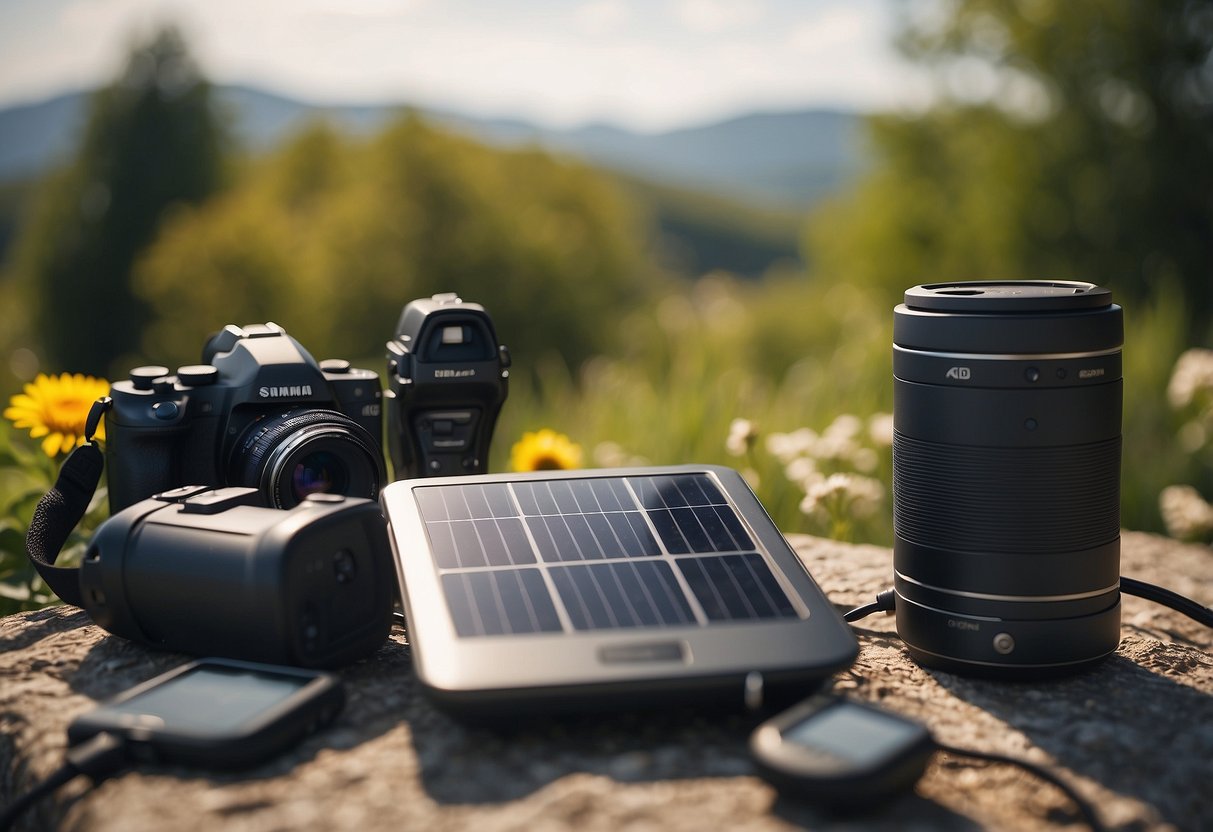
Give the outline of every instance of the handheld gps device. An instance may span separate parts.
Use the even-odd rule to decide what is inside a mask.
[[[215,769],[237,769],[251,766],[281,753],[332,720],[345,702],[340,681],[331,673],[224,659],[205,659],[186,664],[135,687],[75,719],[68,728],[68,744],[75,747],[102,733],[113,735],[123,743],[129,756],[138,762],[177,763]]]
[[[737,472],[723,467],[683,466],[416,479],[391,484],[381,495],[399,573],[415,670],[424,688],[440,704],[457,713],[571,710],[591,704],[625,707],[650,704],[662,699],[715,698],[756,707],[785,691],[803,694],[855,659],[859,645]]]
[[[756,728],[750,739],[751,753],[762,775],[785,794],[839,810],[851,810],[879,803],[913,787],[923,773],[936,746],[926,726],[866,703],[820,694],[776,716]]]

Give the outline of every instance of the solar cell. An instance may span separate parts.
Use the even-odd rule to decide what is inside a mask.
[[[550,573],[575,630],[690,625],[696,624],[695,616],[668,563],[650,560],[586,565],[564,566],[551,569]]]
[[[538,569],[504,570],[449,573],[442,576],[443,589],[458,633],[461,637],[561,631],[562,627],[548,590]]]

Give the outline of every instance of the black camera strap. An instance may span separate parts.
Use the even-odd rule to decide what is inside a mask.
[[[102,418],[112,404],[112,398],[102,396],[93,404],[87,419],[84,433],[86,442],[71,453],[62,465],[54,486],[38,501],[26,534],[27,555],[39,574],[54,593],[65,602],[78,606],[84,606],[79,585],[79,568],[56,566],[55,562],[72,531],[84,516],[98,485],[103,468],[103,456],[93,437]]]

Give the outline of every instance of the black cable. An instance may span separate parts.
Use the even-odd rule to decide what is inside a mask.
[[[12,827],[16,820],[38,801],[46,797],[79,775],[86,775],[96,784],[124,767],[129,762],[124,739],[107,733],[100,733],[81,744],[68,749],[65,763],[53,773],[16,800],[0,814],[0,832],[6,832]]]
[[[1168,607],[1208,627],[1213,627],[1213,610],[1195,601],[1168,589],[1127,577],[1121,575],[1120,588],[1123,593],[1136,596]]]
[[[843,619],[848,622],[854,622],[878,612],[895,610],[895,592],[892,588],[877,594],[875,602],[870,603],[853,609],[844,614]]]
[[[939,750],[955,756],[966,757],[991,762],[1008,764],[1018,766],[1039,778],[1054,785],[1068,797],[1077,807],[1084,820],[1094,832],[1105,832],[1106,828],[1100,820],[1092,805],[1071,786],[1049,769],[1028,761],[991,752],[986,752],[960,748],[940,743],[936,743]]]
[[[74,767],[66,763],[8,806],[0,816],[0,829],[4,832],[12,828],[16,820],[37,802],[72,780],[80,774]]]

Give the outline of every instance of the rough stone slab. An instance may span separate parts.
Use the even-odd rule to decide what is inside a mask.
[[[938,756],[913,794],[870,816],[839,820],[781,798],[753,774],[745,746],[752,719],[743,716],[681,712],[599,715],[497,731],[464,727],[432,708],[412,681],[406,640],[398,632],[376,657],[343,671],[349,702],[335,725],[283,758],[241,776],[209,775],[180,769],[140,768],[93,788],[75,782],[38,806],[17,828],[123,830],[412,830],[661,830],[826,828],[927,830],[1081,828],[1073,809],[1059,793],[1016,769]],[[1213,632],[1157,605],[1126,596],[1121,648],[1094,672],[1058,681],[1014,684],[972,680],[919,668],[906,657],[888,616],[865,619],[859,661],[835,680],[835,686],[927,722],[940,739],[958,745],[1013,754],[1055,767],[1097,806],[1107,825],[1124,829],[1213,829]],[[68,722],[95,703],[183,662],[182,656],[152,652],[105,634],[74,608],[59,607],[0,619],[0,803],[6,804],[60,764]],[[866,602],[890,583],[890,551],[797,536],[792,541],[825,591],[841,610]],[[1213,602],[1213,550],[1142,534],[1125,533],[1122,572],[1160,584],[1207,603]]]

